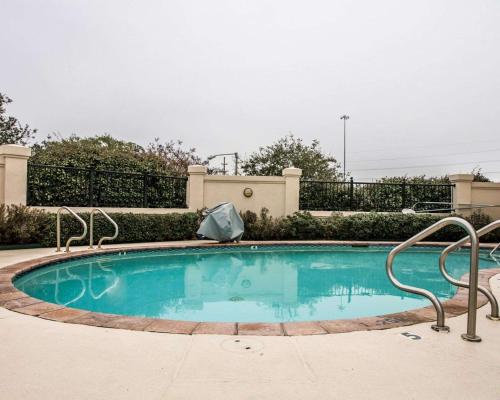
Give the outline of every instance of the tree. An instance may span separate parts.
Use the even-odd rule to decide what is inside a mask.
[[[472,175],[473,173],[473,181],[476,182],[491,182],[491,180],[482,173],[482,169],[480,168],[474,168],[471,173]]]
[[[401,183],[405,182],[409,184],[450,184],[450,181],[448,175],[438,176],[429,176],[425,175],[412,176],[410,177],[405,175],[405,176],[384,177],[376,180],[377,182],[386,183]]]
[[[184,150],[180,141],[175,142],[171,141],[161,144],[158,139],[146,149],[135,143],[116,139],[109,135],[100,135],[93,137],[81,137],[74,135],[68,138],[58,138],[54,141],[51,137],[33,146],[32,163],[72,167],[89,168],[103,170],[157,174],[165,174],[173,176],[187,176],[187,166],[202,162],[193,149]]]
[[[283,168],[294,167],[302,169],[302,176],[305,178],[321,180],[336,180],[340,175],[340,166],[334,157],[323,153],[318,140],[313,140],[310,146],[305,144],[301,138],[297,138],[292,135],[287,135],[271,145],[259,148],[259,151],[251,154],[249,158],[242,163],[242,170],[248,175],[281,176]]]
[[[12,102],[12,100],[4,94],[0,93],[0,145],[7,144],[13,144],[26,145],[33,139],[37,129],[32,129],[27,125],[23,125],[14,117],[6,115],[6,105]]]
[[[182,148],[183,142],[179,140],[175,141],[170,140],[162,144],[157,137],[154,142],[149,144],[147,150],[147,157],[154,161],[164,165],[168,165],[169,173],[174,176],[183,175],[187,175],[187,170],[189,165],[201,164],[205,164],[208,162],[202,162],[201,158],[196,153],[196,149],[192,148],[186,149]]]

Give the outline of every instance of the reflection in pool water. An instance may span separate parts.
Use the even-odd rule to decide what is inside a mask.
[[[399,290],[390,283],[385,272],[385,260],[390,247],[357,248],[333,246],[274,246],[256,248],[242,247],[134,252],[126,254],[99,255],[60,263],[30,272],[15,281],[15,286],[32,296],[49,302],[98,312],[183,320],[206,321],[273,322],[351,318],[385,314],[429,305],[426,299]],[[442,299],[453,297],[455,289],[440,276],[437,264],[439,248],[419,248],[403,253],[396,259],[395,273],[402,282],[430,289]],[[468,271],[468,251],[452,253],[447,262],[448,271],[457,278]],[[482,256],[480,263],[481,268],[492,268],[498,265]]]

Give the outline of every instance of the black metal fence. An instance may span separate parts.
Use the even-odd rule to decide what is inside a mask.
[[[406,183],[356,182],[352,180],[345,182],[302,180],[300,184],[300,210],[348,211],[365,211],[394,212],[411,207],[418,202],[452,202],[452,184],[418,184]],[[440,208],[447,208],[442,206]]]
[[[155,208],[186,208],[186,195],[187,177],[172,177],[164,175],[95,170],[82,168],[67,167],[33,164],[28,164],[28,183],[27,199],[28,205],[37,206],[77,206],[123,207],[132,208],[144,207]]]

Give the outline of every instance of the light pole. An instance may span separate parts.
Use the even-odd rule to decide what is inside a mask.
[[[341,116],[340,119],[343,119],[344,123],[344,137],[343,156],[343,179],[345,182],[346,178],[346,122],[350,117],[347,115],[345,114]]]

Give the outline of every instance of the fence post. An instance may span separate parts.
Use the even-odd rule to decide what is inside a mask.
[[[147,193],[148,187],[148,175],[149,174],[145,173],[143,175],[143,194],[142,207],[147,209],[148,205]]]
[[[406,207],[406,179],[404,178],[401,186],[402,188],[402,198],[401,209],[407,208]]]
[[[282,170],[282,175],[285,181],[285,188],[284,211],[285,215],[289,215],[299,211],[300,195],[300,178],[302,174],[302,170],[298,168],[286,168]]]
[[[0,203],[9,204],[21,204],[26,205],[27,199],[27,163],[28,159],[31,155],[31,149],[20,145],[0,145]]]
[[[93,207],[94,203],[93,201],[94,197],[94,188],[95,176],[95,172],[92,168],[90,171],[89,169],[89,194],[88,192],[89,200],[89,206],[92,207]]]
[[[453,208],[468,207],[472,204],[472,183],[474,178],[473,174],[455,174],[449,176],[450,182],[456,186],[453,189],[453,197]],[[470,209],[466,210],[455,210],[460,214],[466,216],[471,214],[471,210]]]
[[[189,176],[187,186],[187,203],[188,207],[191,211],[195,211],[203,209],[205,205],[204,202],[204,181],[207,174],[207,167],[200,165],[189,165],[188,168],[188,174]]]
[[[354,186],[353,177],[350,178],[349,189],[349,210],[352,211],[353,209],[353,200]]]

